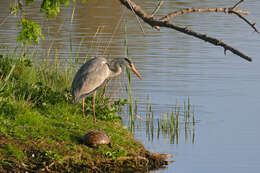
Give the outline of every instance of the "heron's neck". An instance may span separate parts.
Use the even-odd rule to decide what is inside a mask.
[[[120,64],[116,62],[112,64],[111,63],[110,70],[110,77],[114,77],[119,75],[122,71],[122,69],[120,65],[118,65]]]

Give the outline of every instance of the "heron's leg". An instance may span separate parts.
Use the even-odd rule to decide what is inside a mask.
[[[85,107],[84,106],[85,102],[85,98],[83,98],[82,101],[82,105],[83,117],[85,117]]]
[[[94,91],[93,96],[92,104],[93,112],[93,121],[96,122],[95,109],[95,103],[96,91]]]

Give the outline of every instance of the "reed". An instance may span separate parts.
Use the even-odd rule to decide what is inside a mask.
[[[130,71],[126,68],[127,80],[128,81],[127,84],[128,99],[129,105],[129,113],[128,122],[128,126],[131,132],[134,132],[135,126],[135,119],[134,112],[133,101],[132,94],[131,79],[131,75]],[[128,52],[127,35],[127,28],[125,23],[124,28],[124,43],[125,53],[125,57],[128,57]],[[137,106],[135,109],[137,110]],[[130,127],[129,125],[130,123]],[[136,113],[135,114],[136,116]]]
[[[70,50],[70,54],[72,60],[73,58],[73,44],[72,31],[69,32],[69,36]],[[74,18],[75,10],[75,6],[74,6],[72,11],[70,23],[71,29],[72,27],[72,26]]]
[[[146,104],[144,121],[143,125],[144,126],[140,128],[145,128],[146,137],[147,137],[149,141],[153,141],[155,135],[157,139],[163,138],[168,139],[169,142],[173,144],[178,144],[180,141],[180,137],[183,133],[185,143],[191,141],[191,143],[195,143],[196,124],[199,122],[196,120],[194,108],[191,103],[189,96],[186,102],[185,100],[182,105],[178,105],[178,99],[173,107],[172,111],[168,112],[165,112],[160,115],[160,114],[153,112],[152,107],[152,105],[150,101],[150,98],[147,98]],[[143,120],[138,120],[138,121],[142,121]]]

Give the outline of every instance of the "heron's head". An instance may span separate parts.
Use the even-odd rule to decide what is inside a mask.
[[[136,74],[137,77],[141,80],[142,80],[141,76],[137,71],[135,68],[135,67],[132,61],[127,58],[122,59],[124,60],[124,63],[128,69],[131,69],[134,74]]]

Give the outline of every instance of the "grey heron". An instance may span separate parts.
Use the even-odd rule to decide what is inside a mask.
[[[125,66],[130,69],[131,69],[133,73],[137,75],[138,78],[142,80],[141,75],[139,74],[135,68],[134,64],[127,58],[116,58],[111,61],[106,61],[108,60],[103,57],[96,57],[91,59],[81,66],[79,70],[77,72],[72,83],[71,91],[72,97],[72,102],[75,103],[79,102],[82,98],[82,102],[83,116],[85,116],[84,104],[85,102],[85,97],[92,93],[93,93],[92,107],[93,111],[93,121],[96,122],[95,109],[95,104],[96,90],[109,78],[111,78],[119,75],[122,71],[122,67]]]

